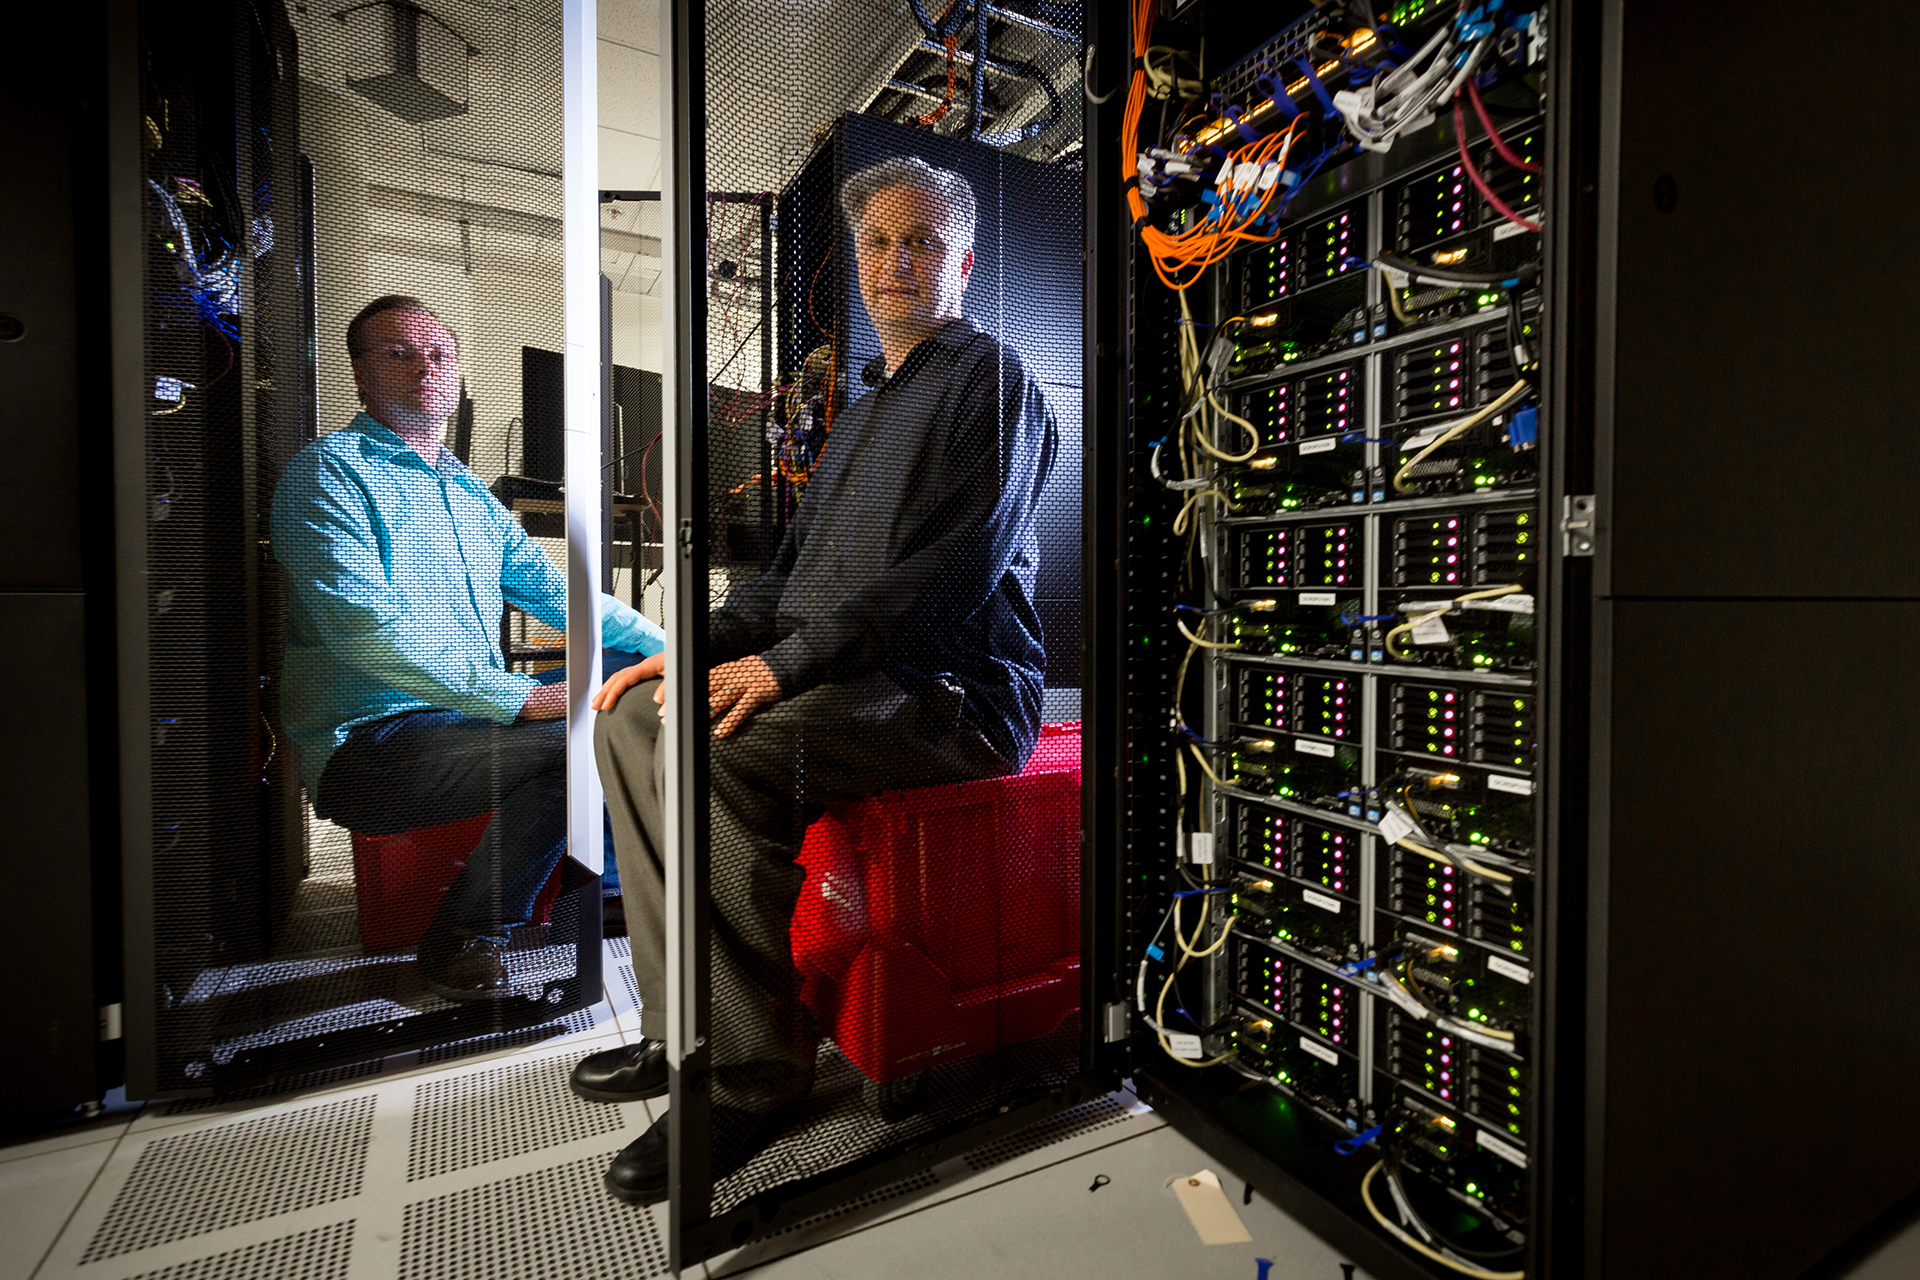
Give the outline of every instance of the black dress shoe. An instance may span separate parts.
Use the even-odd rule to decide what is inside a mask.
[[[418,957],[421,973],[429,989],[444,998],[457,1001],[471,1001],[511,997],[512,991],[508,972],[502,957],[502,941],[491,937],[430,933],[420,946]]]
[[[571,1073],[569,1084],[573,1093],[586,1100],[610,1103],[632,1102],[663,1096],[670,1090],[664,1042],[643,1039],[636,1043],[594,1053],[578,1063]]]
[[[668,1193],[668,1115],[657,1120],[644,1134],[617,1153],[604,1176],[603,1183],[612,1195],[627,1203],[649,1205],[666,1200]],[[716,1183],[747,1165],[782,1129],[786,1112],[759,1114],[716,1105],[710,1109],[712,1180]]]
[[[603,1177],[605,1188],[616,1198],[629,1204],[650,1205],[666,1200],[668,1192],[668,1116],[663,1116],[638,1138],[617,1153]]]

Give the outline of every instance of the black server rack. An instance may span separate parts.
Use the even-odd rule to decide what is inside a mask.
[[[1125,295],[1125,366],[1107,386],[1128,436],[1123,669],[1128,882],[1159,885],[1128,914],[1111,995],[1131,1007],[1133,1076],[1144,1097],[1235,1171],[1379,1276],[1800,1276],[1916,1189],[1905,1109],[1879,1106],[1913,1058],[1914,1000],[1870,976],[1920,905],[1899,807],[1911,697],[1901,672],[1911,601],[1903,344],[1911,326],[1868,244],[1906,264],[1902,199],[1879,189],[1880,123],[1825,149],[1807,125],[1676,128],[1753,66],[1791,57],[1805,14],[1790,5],[1747,6],[1734,23],[1653,4],[1394,5],[1373,16],[1318,5],[1285,27],[1206,2],[1137,7],[1153,31],[1134,89],[1175,84],[1167,122],[1115,102],[1100,119],[1140,171],[1109,175],[1149,199],[1098,211],[1129,249],[1107,284]],[[1398,131],[1377,106],[1409,83],[1431,38],[1474,69]],[[1888,83],[1914,22],[1878,14],[1862,34],[1861,84]],[[1819,157],[1816,203],[1765,171],[1776,148]],[[1261,201],[1259,140],[1290,134],[1275,201]],[[1238,219],[1246,236],[1197,267],[1199,234]],[[1115,66],[1135,52],[1109,29],[1098,51]],[[1899,114],[1875,89],[1875,121]]]

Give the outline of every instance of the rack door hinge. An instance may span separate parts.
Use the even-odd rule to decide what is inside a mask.
[[[1104,1043],[1114,1043],[1126,1039],[1129,1029],[1129,1008],[1125,1002],[1114,1002],[1104,1005],[1103,1012]]]
[[[98,1039],[103,1042],[115,1041],[123,1038],[123,1005],[117,1002],[99,1007],[98,1012]]]
[[[680,554],[683,559],[691,559],[694,547],[694,539],[693,522],[689,519],[682,519],[680,523],[679,536],[679,546]]]
[[[1563,555],[1569,557],[1593,557],[1595,544],[1596,500],[1594,495],[1566,495],[1563,499],[1561,526]]]

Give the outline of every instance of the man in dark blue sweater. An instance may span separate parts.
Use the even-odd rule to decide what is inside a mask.
[[[796,861],[808,825],[826,810],[876,793],[1019,772],[1038,739],[1045,653],[1033,599],[1038,556],[1034,514],[1058,446],[1058,429],[1036,382],[1014,352],[961,317],[961,302],[973,267],[974,196],[960,176],[903,157],[848,178],[840,197],[855,236],[862,298],[881,340],[883,369],[868,368],[876,388],[840,413],[770,571],[733,591],[710,619],[709,711],[715,722],[711,756],[713,1173],[717,1179],[749,1159],[772,1131],[772,1113],[809,1092],[819,1038],[790,957],[790,924],[806,874]],[[612,677],[595,698],[597,755],[608,797],[643,1009],[641,1042],[592,1056],[577,1067],[572,1085],[583,1097],[623,1101],[666,1092],[664,816],[660,739],[665,654]],[[665,1119],[617,1156],[605,1181],[620,1198],[647,1203],[666,1197]]]

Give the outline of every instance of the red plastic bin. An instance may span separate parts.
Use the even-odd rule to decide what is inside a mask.
[[[360,938],[364,952],[416,948],[429,927],[442,895],[465,864],[493,816],[491,811],[462,821],[384,836],[351,833]],[[546,923],[561,885],[561,870],[558,866],[535,902],[533,923]]]
[[[1078,1010],[1080,954],[1080,725],[1047,724],[1026,769],[1016,776],[886,793],[826,814],[808,830],[799,861],[809,871],[792,927],[792,958],[805,979],[802,997],[826,1033],[870,1081],[883,1084],[950,1060],[1047,1035]]]

